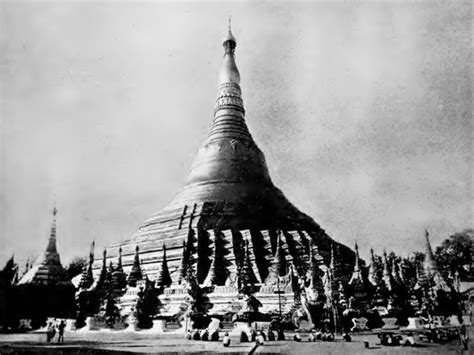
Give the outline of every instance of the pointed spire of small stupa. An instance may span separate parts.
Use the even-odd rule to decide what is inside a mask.
[[[137,281],[143,280],[143,276],[142,271],[140,265],[139,253],[139,249],[138,244],[135,249],[135,254],[133,266],[127,279],[127,284],[132,287],[136,287],[137,283]]]
[[[118,252],[117,265],[116,270],[121,271],[123,271],[122,262],[122,249],[120,246]]]
[[[392,291],[394,287],[393,279],[390,270],[386,251],[384,249],[383,256],[383,280],[385,284],[386,289],[390,291]]]
[[[158,287],[163,288],[168,287],[170,286],[172,281],[171,278],[168,267],[167,260],[166,250],[166,246],[167,245],[163,244],[163,256],[161,268],[160,273],[158,277],[157,284]]]
[[[102,265],[100,277],[105,277],[105,276],[107,272],[106,257],[107,259],[107,250],[104,248],[103,252]]]
[[[377,273],[377,264],[374,253],[374,251],[371,247],[370,251],[371,257],[370,259],[371,261],[369,266],[368,277],[369,282],[374,286],[377,286],[378,282]]]
[[[177,272],[178,277],[177,282],[178,280],[178,284],[182,284],[186,278],[187,270],[186,271],[187,261],[187,254],[188,256],[186,242],[187,241],[183,240],[182,253],[181,261]]]
[[[427,276],[430,277],[436,272],[439,271],[437,264],[434,257],[430,242],[428,230],[425,230],[425,256],[423,264],[424,270]]]
[[[240,290],[245,293],[249,288],[258,282],[253,269],[250,257],[249,245],[249,241],[245,238],[244,245],[244,256],[241,271],[239,274],[240,278]]]
[[[114,268],[111,267],[112,271],[110,284],[111,294],[115,297],[120,296],[127,283],[125,274],[123,270],[122,263],[122,250],[119,246],[117,261],[117,266]]]
[[[57,225],[56,219],[57,211],[56,205],[54,203],[53,212],[53,218],[49,239],[48,244],[46,250],[47,255],[49,253],[54,254],[52,253],[57,253],[56,241]]]
[[[353,272],[350,280],[349,281],[349,285],[352,285],[357,282],[361,284],[363,283],[363,278],[359,263],[359,254],[357,242],[355,244],[355,262]]]
[[[359,251],[357,242],[355,242],[355,260],[354,271],[356,272],[360,272],[359,259]]]
[[[278,278],[283,276],[287,274],[288,268],[285,256],[281,239],[281,231],[278,231],[278,235],[276,249],[274,257],[270,267],[269,273],[265,282],[266,283],[275,284],[278,280]]]
[[[330,261],[329,268],[334,274],[335,264],[335,260],[334,249],[334,245],[335,244],[331,243],[330,257]]]
[[[87,289],[92,285],[94,281],[93,277],[92,268],[94,260],[94,253],[95,243],[96,242],[92,241],[90,248],[88,263],[89,264],[85,265],[83,271],[81,279],[78,286],[81,289]]]
[[[210,265],[208,273],[203,283],[203,287],[209,287],[215,284],[216,278],[216,264],[215,266],[216,260],[217,239],[217,233],[214,233],[214,246],[211,257],[212,259],[211,265]]]

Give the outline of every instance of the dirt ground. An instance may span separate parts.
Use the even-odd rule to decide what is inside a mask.
[[[254,348],[254,343],[239,343],[238,338],[232,338],[231,346],[225,349],[220,342],[211,342],[184,340],[183,335],[173,334],[152,334],[145,331],[134,332],[102,330],[103,331],[79,332],[65,332],[65,344],[58,344],[54,341],[48,344],[44,333],[34,332],[19,334],[0,334],[0,354],[23,354],[27,353],[44,354],[95,354],[116,353],[120,354],[133,353],[147,354],[152,353],[175,354],[187,352],[198,353],[224,353],[247,354]],[[339,337],[333,342],[307,342],[303,335],[303,342],[296,342],[291,340],[268,342],[254,350],[256,354],[312,354],[316,353],[325,354],[469,354],[474,353],[471,343],[470,350],[463,351],[459,341],[441,345],[437,344],[421,343],[422,347],[395,347],[381,346],[379,340],[375,334],[353,335],[352,342],[345,342]],[[470,327],[470,339],[474,336],[473,327]],[[369,348],[365,348],[365,342],[369,342]]]

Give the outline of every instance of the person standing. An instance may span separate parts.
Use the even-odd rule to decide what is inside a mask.
[[[466,326],[465,324],[462,324],[460,328],[460,333],[459,331],[461,343],[463,345],[463,349],[466,350],[468,350],[469,346],[469,338]]]
[[[53,326],[51,322],[49,322],[47,326],[46,333],[47,339],[47,343],[50,343],[52,334],[52,328]]]
[[[66,324],[64,320],[61,320],[58,326],[58,343],[64,343],[64,332]]]

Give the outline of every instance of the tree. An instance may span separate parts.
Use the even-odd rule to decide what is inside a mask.
[[[435,257],[442,269],[443,275],[446,278],[458,271],[463,279],[473,277],[473,251],[474,229],[467,229],[461,232],[453,234],[450,238],[444,240],[440,246],[436,248]]]
[[[67,265],[66,272],[67,274],[69,279],[71,279],[76,276],[82,273],[83,269],[87,266],[87,259],[84,257],[75,257],[71,262],[68,266]]]

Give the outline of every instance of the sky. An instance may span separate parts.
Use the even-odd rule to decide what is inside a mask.
[[[232,29],[237,40],[236,61],[240,71],[247,124],[257,144],[265,154],[273,181],[297,207],[315,219],[333,239],[351,246],[358,241],[362,258],[368,256],[370,246],[379,254],[385,249],[405,256],[424,247],[424,229],[429,229],[434,247],[454,233],[473,226],[472,7],[471,1],[311,2],[193,2],[189,3],[92,1],[45,2],[0,1],[0,264],[13,253],[19,261],[30,255],[41,255],[47,244],[54,200],[58,209],[58,248],[65,265],[76,256],[86,256],[92,239],[100,248],[130,237],[144,219],[166,205],[184,182],[193,159],[211,126],[217,86],[217,77],[223,55],[222,40],[226,34],[229,12],[232,17]]]

